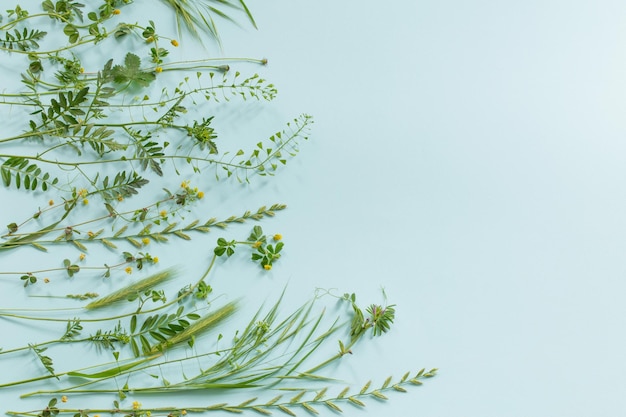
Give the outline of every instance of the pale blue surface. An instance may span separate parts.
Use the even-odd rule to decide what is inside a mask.
[[[223,114],[259,126],[263,136],[303,111],[316,118],[311,142],[302,144],[300,154],[271,182],[256,181],[247,189],[223,192],[221,214],[278,201],[288,203],[289,209],[266,225],[283,233],[290,249],[270,278],[261,274],[250,290],[280,288],[285,281],[304,298],[316,287],[355,291],[364,302],[380,300],[379,289],[382,285],[399,312],[393,331],[375,343],[359,348],[338,376],[356,384],[423,368],[440,367],[440,375],[406,394],[392,394],[389,403],[370,402],[364,411],[346,408],[345,416],[389,415],[452,416],[614,416],[626,413],[625,296],[626,207],[624,153],[626,6],[619,1],[456,1],[346,2],[277,0],[249,3],[261,30],[222,27],[225,56],[266,56],[270,63],[261,73],[280,88],[277,101],[252,113]],[[225,133],[239,134],[239,128],[224,125]]]

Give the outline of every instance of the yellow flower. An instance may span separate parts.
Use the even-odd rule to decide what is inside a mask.
[[[181,415],[183,415],[183,416],[187,414],[187,411],[183,409],[182,411],[181,409]]]
[[[155,41],[153,40],[155,40],[153,36],[149,36],[151,37],[146,38],[146,43],[151,43]]]
[[[272,266],[269,264],[265,264],[264,267],[264,269],[268,271],[272,269]]]
[[[48,204],[50,205],[48,206],[53,206],[54,205],[54,201],[52,200],[53,199],[49,200]]]
[[[200,191],[197,193],[197,197],[200,199],[202,199],[204,196],[204,192]]]
[[[129,266],[125,268],[125,272],[128,274],[132,274],[132,267]]]
[[[137,401],[134,401],[132,404],[132,408],[135,410],[137,410],[141,408],[141,403]]]
[[[144,237],[143,239],[142,237],[142,242],[144,245],[148,245],[150,243],[150,239],[146,237]]]
[[[88,192],[87,190],[83,188],[78,191],[78,195],[81,197],[85,197],[86,196]]]
[[[87,205],[89,202],[90,201],[86,198],[85,197],[82,201],[83,205]]]
[[[82,252],[79,256],[79,258],[81,261],[85,259],[86,255],[83,253]]]
[[[273,240],[276,241],[278,241],[282,239],[282,235],[280,234],[276,234],[273,236]]]
[[[174,47],[178,47],[179,45],[178,41],[174,39],[173,40],[172,38],[171,43]]]
[[[257,241],[251,246],[254,248],[259,248],[261,246],[262,242],[261,241]]]
[[[155,68],[155,72],[157,73],[161,73],[163,71],[162,67],[159,66]]]
[[[190,181],[188,180],[186,180],[181,183],[181,188],[187,189],[189,186]]]
[[[163,218],[167,216],[167,211],[165,210],[161,210],[159,213],[160,216],[163,217]]]
[[[44,278],[44,283],[49,283],[50,282],[49,278]]]
[[[117,196],[117,200],[120,202],[124,200],[122,199],[124,199],[122,195],[121,194]]]
[[[68,397],[64,395],[61,397],[61,401],[64,403],[68,401]]]
[[[90,231],[88,231],[87,234],[89,238],[93,238],[95,236],[94,232]]]
[[[83,74],[85,70],[82,66],[79,70],[80,73]],[[80,119],[79,120],[80,122]]]
[[[159,262],[159,258],[156,256],[155,255],[152,259],[153,264],[154,263],[158,263]]]
[[[114,9],[112,12],[113,15],[117,15],[121,14],[121,11],[118,9]]]

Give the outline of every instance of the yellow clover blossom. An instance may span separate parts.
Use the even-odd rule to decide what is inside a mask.
[[[276,241],[278,241],[282,239],[282,235],[280,234],[276,234],[273,236],[273,240]]]
[[[163,71],[162,67],[158,66],[155,68],[155,72],[157,73],[161,73]]]
[[[125,272],[128,274],[132,274],[132,267],[129,266],[125,268]]]
[[[158,256],[154,256],[152,259],[153,264],[154,263],[158,263],[159,261],[159,260]]]
[[[114,9],[112,12],[113,15],[117,15],[121,14],[121,10],[117,9]]]
[[[87,205],[89,204],[89,200],[86,198],[85,197],[82,201],[83,205]]]
[[[141,408],[141,403],[137,401],[134,401],[132,404],[132,406],[133,410],[137,410]]]
[[[64,395],[61,397],[61,401],[64,403],[68,401],[68,397]]]
[[[48,204],[49,206],[53,206],[54,204],[54,200],[50,199],[52,200],[49,200]]]
[[[142,242],[144,245],[148,245],[150,243],[150,239],[146,237],[144,237],[143,239],[142,237]]]
[[[264,267],[264,269],[268,271],[272,269],[272,265],[268,264],[266,264],[262,267]]]
[[[261,241],[257,241],[251,246],[254,248],[259,248],[262,244],[262,242]]]
[[[186,180],[181,183],[181,188],[187,189],[189,186],[190,181],[188,180]]]
[[[183,415],[183,416],[187,414],[187,411],[183,409],[182,411],[181,409],[181,415]]]
[[[204,192],[200,191],[197,194],[198,199],[202,199],[204,196],[205,195]]]
[[[167,211],[165,210],[161,210],[159,213],[160,216],[163,217],[163,218],[167,216]]]
[[[85,259],[86,255],[83,253],[82,252],[79,256],[79,258],[81,261]]]
[[[171,43],[174,47],[178,47],[179,46],[179,42],[175,39],[173,39],[172,38]]]

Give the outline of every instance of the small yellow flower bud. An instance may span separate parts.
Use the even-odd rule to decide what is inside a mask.
[[[68,397],[64,395],[61,397],[61,401],[64,403],[68,401]]]
[[[142,237],[142,242],[144,245],[148,245],[150,243],[150,239],[146,237],[144,237],[143,239]]]
[[[112,12],[113,15],[117,15],[121,14],[121,11],[118,9],[114,9]]]
[[[155,68],[155,72],[157,73],[161,73],[163,71],[162,67],[159,66]]]
[[[197,197],[200,199],[202,199],[204,196],[204,192],[201,191],[197,193]]]
[[[261,246],[262,242],[261,241],[257,241],[251,246],[254,248],[259,248]]]
[[[132,408],[135,410],[137,410],[141,408],[141,403],[137,401],[134,401],[132,404]]]
[[[159,262],[159,258],[156,256],[155,256],[152,258],[152,262],[156,264],[157,263]]]
[[[44,283],[49,283],[50,282],[49,278],[44,278]]]
[[[276,234],[273,236],[273,240],[276,241],[278,241],[282,239],[282,235],[280,234]]]
[[[161,210],[159,213],[160,216],[163,217],[163,218],[167,216],[167,211],[165,210]]]
[[[90,201],[86,198],[84,198],[82,202],[84,204],[82,205],[87,205],[89,202]]]
[[[266,264],[265,266],[264,264],[264,269],[268,271],[272,269],[272,265],[268,264]]]
[[[86,255],[83,253],[82,252],[79,256],[79,258],[81,261],[85,259]]]
[[[129,266],[125,268],[125,272],[128,274],[132,274],[132,267]]]
[[[49,200],[48,204],[50,205],[48,206],[53,206],[54,204],[54,200],[50,199],[52,200]]]
[[[174,47],[178,47],[179,45],[178,41],[174,39],[173,40],[172,38],[171,43]]]

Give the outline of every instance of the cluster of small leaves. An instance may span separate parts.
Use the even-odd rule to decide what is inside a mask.
[[[58,379],[55,373],[53,366],[53,361],[50,357],[42,354],[47,350],[47,347],[39,347],[33,344],[29,344],[30,349],[33,351],[41,363],[48,372],[50,374],[54,376]]]
[[[26,27],[21,31],[15,28],[13,33],[6,31],[4,39],[0,38],[0,46],[9,50],[16,49],[22,51],[26,51],[39,48],[39,42],[48,34],[44,31],[41,31],[37,29],[32,29],[29,31]]]
[[[395,318],[395,305],[388,305],[384,307],[374,304],[372,304],[366,308],[367,316],[363,313],[361,308],[356,304],[356,296],[354,293],[350,294],[345,293],[341,299],[350,302],[353,310],[353,319],[351,325],[351,336],[352,340],[358,339],[367,329],[372,328],[372,332],[374,336],[378,336],[388,331]],[[349,353],[344,350],[343,344],[340,341],[340,350],[344,353]]]
[[[131,331],[130,343],[134,356],[149,355],[154,353],[156,349],[164,343],[167,343],[168,339],[182,332],[190,326],[191,322],[200,319],[201,316],[195,313],[188,313],[183,317],[184,307],[180,306],[175,313],[169,314],[159,314],[150,316],[145,319],[137,333],[137,315],[132,315],[130,323],[130,333]]]
[[[59,340],[65,341],[72,340],[81,334],[83,327],[80,321],[77,317],[73,319],[68,321],[64,335]]]
[[[37,283],[37,278],[34,274],[30,273],[28,273],[23,275],[19,278],[23,281],[23,286],[26,287],[30,285]]]
[[[69,277],[72,277],[80,271],[80,266],[77,265],[72,263],[69,259],[64,259],[63,263],[64,267],[66,270]]]
[[[56,405],[58,401],[57,398],[52,398],[48,403],[47,407],[39,414],[38,413],[38,417],[48,417],[57,416],[60,412]]]
[[[284,243],[279,241],[282,237],[279,235],[274,235],[273,240],[277,242],[274,244],[267,243],[267,236],[263,234],[262,227],[257,225],[253,229],[247,241],[251,242],[252,246],[256,251],[252,253],[251,258],[254,261],[258,262],[263,268],[267,270],[271,269],[273,263],[281,257],[280,253],[284,247]]]
[[[99,191],[105,201],[119,200],[131,197],[138,194],[138,190],[149,183],[149,180],[140,176],[134,171],[120,171],[115,176],[111,182],[109,176],[103,177]],[[112,215],[115,211],[111,209],[110,212]]]
[[[26,159],[14,156],[7,159],[0,167],[0,172],[4,186],[10,187],[13,183],[18,190],[23,186],[25,189],[34,191],[39,188],[46,192],[50,186],[56,186],[59,181],[59,178],[51,178],[50,173],[42,173],[41,168],[37,164],[31,163]]]

